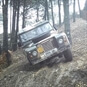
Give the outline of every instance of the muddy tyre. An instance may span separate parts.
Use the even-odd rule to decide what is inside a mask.
[[[72,58],[72,53],[70,49],[68,49],[63,52],[65,59],[66,62],[72,61],[73,57]]]

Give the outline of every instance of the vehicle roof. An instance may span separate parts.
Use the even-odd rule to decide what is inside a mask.
[[[39,22],[38,22],[34,24],[30,25],[32,26],[27,26],[19,31],[18,34],[18,35],[26,32],[30,30],[34,29],[47,23],[50,23],[47,21],[41,21]]]

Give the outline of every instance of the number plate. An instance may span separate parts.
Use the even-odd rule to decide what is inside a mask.
[[[43,53],[44,52],[44,48],[40,45],[37,49],[38,53]]]

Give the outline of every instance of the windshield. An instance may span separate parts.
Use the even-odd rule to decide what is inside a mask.
[[[20,36],[22,42],[25,42],[31,39],[39,36],[45,33],[50,31],[51,29],[52,31],[52,26],[48,23],[45,24],[34,29],[30,30],[29,31],[22,34]]]

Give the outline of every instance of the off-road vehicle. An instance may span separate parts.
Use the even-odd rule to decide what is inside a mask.
[[[45,22],[40,22],[32,26],[29,26],[25,28],[21,31],[18,34],[19,41],[19,45],[21,45],[28,60],[32,65],[33,63],[33,65],[45,60],[49,58],[55,58],[52,56],[61,56],[59,55],[63,54],[66,60],[67,61],[71,61],[72,59],[72,55],[70,47],[70,44],[68,39],[65,33],[58,33],[58,31],[54,29],[48,21],[43,21]]]

